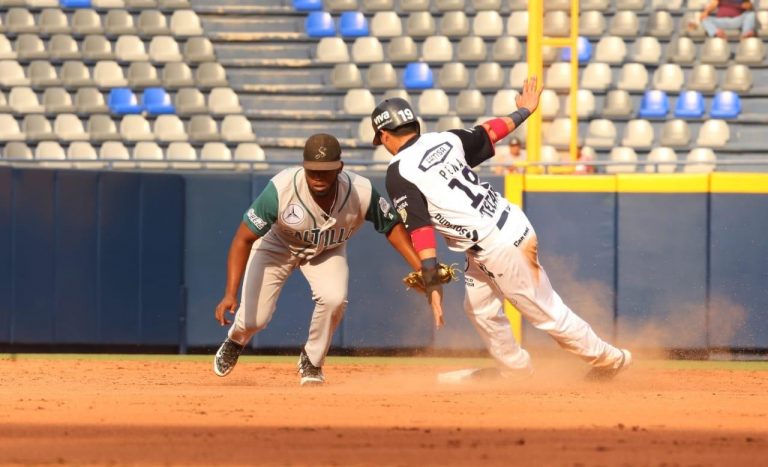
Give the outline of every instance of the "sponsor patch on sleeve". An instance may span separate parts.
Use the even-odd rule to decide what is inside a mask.
[[[381,211],[385,216],[387,219],[391,219],[394,217],[389,204],[384,197],[379,197],[379,202],[378,200],[379,207]]]
[[[265,221],[256,214],[253,208],[252,208],[247,211],[247,216],[250,221],[257,229],[262,230],[267,226],[267,222]]]

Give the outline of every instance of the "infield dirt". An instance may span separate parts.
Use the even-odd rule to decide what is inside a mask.
[[[459,361],[418,359],[378,364],[373,360],[330,359],[325,368],[328,385],[317,388],[299,388],[294,364],[284,360],[272,364],[253,358],[240,363],[231,375],[223,379],[212,374],[210,360],[83,359],[27,358],[0,361],[0,465],[62,464],[69,465],[603,465],[762,465],[768,464],[768,367],[755,371],[709,367],[687,369],[668,364],[641,361],[609,385],[583,382],[584,365],[572,360],[539,360],[535,377],[520,383],[476,383],[457,386],[437,385],[436,373],[463,367]]]

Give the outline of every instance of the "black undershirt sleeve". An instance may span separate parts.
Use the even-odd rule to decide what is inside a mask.
[[[390,198],[395,208],[402,219],[404,226],[409,233],[421,227],[430,226],[431,224],[427,201],[416,185],[406,179],[400,174],[399,167],[399,161],[390,164],[386,177],[386,188]]]
[[[494,156],[495,152],[495,148],[485,128],[481,126],[476,126],[470,129],[456,129],[448,131],[459,137],[462,143],[465,153],[465,158],[468,165],[473,168]]]

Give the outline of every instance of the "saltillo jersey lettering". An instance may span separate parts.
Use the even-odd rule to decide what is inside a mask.
[[[290,251],[292,256],[302,260],[311,258],[324,251],[343,245],[362,224],[364,220],[371,221],[378,232],[387,233],[401,220],[384,197],[379,194],[368,179],[343,170],[338,177],[338,189],[336,201],[328,214],[318,206],[312,197],[306,181],[304,168],[287,168],[274,176],[244,215],[242,220],[252,232],[261,237],[259,247],[276,252]]]
[[[494,147],[485,129],[481,125],[470,129],[452,130],[445,132],[423,134],[408,141],[393,158],[388,168],[386,179],[386,189],[408,232],[433,224],[437,231],[443,235],[449,248],[455,251],[464,251],[482,242],[507,216],[507,201],[487,183],[481,183],[477,174],[471,169],[494,155]]]

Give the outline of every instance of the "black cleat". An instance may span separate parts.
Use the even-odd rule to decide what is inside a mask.
[[[241,345],[228,338],[227,338],[219,348],[214,358],[213,369],[216,375],[223,377],[229,374],[236,364],[240,355],[244,348],[245,347]]]
[[[627,349],[620,349],[622,353],[622,358],[616,366],[610,367],[596,367],[591,369],[584,378],[589,381],[602,382],[610,381],[617,375],[628,368],[632,362],[632,355]]]
[[[297,365],[300,376],[300,383],[302,386],[309,385],[322,385],[325,381],[321,366],[317,367],[312,364],[304,349],[302,351]]]

